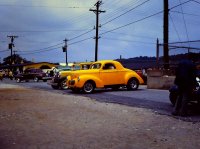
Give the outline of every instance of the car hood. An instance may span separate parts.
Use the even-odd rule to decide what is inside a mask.
[[[70,73],[72,74],[88,74],[95,73],[99,73],[99,69],[89,69],[85,70],[77,70]]]
[[[99,69],[89,69],[85,70],[77,70],[70,73],[70,76],[73,78],[75,78],[82,75],[89,74],[99,73]]]

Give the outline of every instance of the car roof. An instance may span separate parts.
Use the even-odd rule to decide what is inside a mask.
[[[100,63],[104,65],[106,63],[114,63],[118,69],[123,69],[124,68],[122,64],[119,62],[115,60],[100,60],[95,62],[92,64],[99,63]]]

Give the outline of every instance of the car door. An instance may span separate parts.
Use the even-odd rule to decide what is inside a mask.
[[[28,79],[34,79],[35,74],[35,70],[33,68],[29,73],[28,77],[30,78]]]
[[[118,74],[117,72],[118,72],[115,65],[112,63],[105,63],[103,67],[102,68],[99,73],[100,73],[99,76],[100,74],[100,78],[104,84],[105,85],[114,85],[118,84],[117,78]]]
[[[29,80],[30,79],[29,74],[30,74],[30,70],[25,70],[24,74],[23,75],[23,79],[25,80]]]

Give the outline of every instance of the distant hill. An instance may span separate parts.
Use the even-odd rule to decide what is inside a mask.
[[[157,65],[156,57],[140,56],[141,57],[137,57],[126,59],[115,59],[120,62],[127,68],[136,70],[141,69],[155,68],[160,67],[158,68],[163,68],[163,57],[159,57],[159,60]],[[196,63],[200,63],[200,53],[192,53],[188,54],[183,54],[173,55],[169,56],[169,59],[170,67],[175,67],[180,61],[184,59],[188,59],[190,56]]]

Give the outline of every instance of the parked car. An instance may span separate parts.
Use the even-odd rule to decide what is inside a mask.
[[[56,69],[56,72],[53,73],[55,73],[54,76],[53,76],[51,81],[47,83],[54,89],[67,89],[68,87],[66,83],[67,76],[73,71],[78,70],[89,69],[89,68],[91,64],[91,62],[84,62],[86,63],[81,63],[75,64],[69,67],[64,67]]]
[[[124,68],[120,62],[112,60],[101,60],[103,61],[98,61],[93,63],[90,68],[89,70],[81,70],[72,72],[68,78],[68,87],[73,91],[78,91],[82,90],[85,93],[91,93],[93,92],[95,88],[108,88],[119,89],[117,88],[122,87],[126,86],[128,90],[137,90],[139,86],[139,84],[143,84],[144,82],[142,78],[134,71],[129,69]]]
[[[46,73],[41,70],[43,69],[27,69],[23,72],[25,73],[20,73],[16,75],[14,75],[14,77],[16,81],[16,82],[20,83],[18,82],[24,81],[28,82],[30,80],[35,80],[33,81],[38,82],[40,80],[44,80],[42,81],[46,82],[48,78],[46,77]]]

